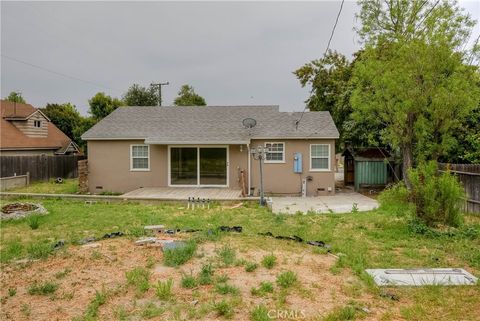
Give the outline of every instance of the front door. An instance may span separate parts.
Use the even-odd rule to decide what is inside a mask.
[[[228,151],[227,147],[170,147],[170,171],[169,175],[170,179],[170,185],[175,186],[228,186]]]

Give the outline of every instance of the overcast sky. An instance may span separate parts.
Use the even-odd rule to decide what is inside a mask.
[[[6,97],[10,91],[20,91],[27,101],[37,107],[42,107],[49,102],[72,102],[84,115],[88,109],[88,99],[100,91],[119,98],[133,82],[145,85],[160,81],[169,81],[170,85],[163,88],[164,105],[171,104],[181,85],[188,83],[212,105],[259,104],[279,104],[282,110],[302,110],[308,93],[306,89],[302,89],[292,72],[306,62],[320,57],[324,53],[341,1],[305,2],[135,2],[9,2],[1,1],[1,96]],[[357,25],[355,17],[356,2],[346,1],[330,48],[349,55],[359,48],[358,39],[352,29]],[[461,5],[478,21],[480,15],[480,1],[462,1]],[[480,30],[477,25],[475,35]]]

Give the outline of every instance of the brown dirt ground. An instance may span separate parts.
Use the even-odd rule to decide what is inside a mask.
[[[97,246],[70,246],[47,259],[23,264],[12,263],[3,267],[1,283],[2,310],[0,314],[2,320],[69,320],[84,313],[89,303],[95,296],[95,291],[105,290],[109,293],[107,302],[99,308],[99,320],[117,320],[116,310],[121,306],[135,320],[141,320],[141,311],[146,304],[151,303],[168,309],[163,315],[151,320],[169,320],[177,317],[190,319],[215,320],[221,319],[211,308],[212,302],[217,302],[224,298],[235,300],[231,295],[222,295],[215,293],[214,286],[200,286],[195,289],[184,289],[179,285],[183,273],[197,273],[202,264],[209,261],[219,263],[216,257],[216,250],[225,243],[221,242],[200,244],[197,257],[179,268],[170,268],[162,265],[162,253],[159,247],[139,247],[134,245],[132,240],[123,238],[99,241]],[[248,320],[250,311],[257,305],[262,303],[272,309],[303,311],[302,321],[322,316],[336,308],[344,306],[353,300],[370,311],[362,320],[378,320],[387,307],[381,307],[387,302],[376,299],[368,291],[358,290],[365,285],[345,269],[335,275],[330,270],[337,258],[324,254],[315,254],[310,247],[302,245],[293,245],[293,253],[291,248],[274,250],[278,263],[271,271],[261,266],[253,272],[249,273],[245,271],[243,266],[215,267],[215,275],[227,275],[229,279],[228,283],[238,287],[241,294],[237,297],[234,320]],[[138,294],[133,287],[126,285],[125,272],[137,267],[145,267],[152,257],[157,264],[149,270],[153,271],[150,284],[156,284],[158,280],[174,279],[175,302],[166,303],[157,299],[153,287],[143,294]],[[298,276],[298,285],[289,290],[284,303],[280,305],[278,297],[279,288],[275,285],[275,292],[264,297],[253,296],[249,291],[263,281],[270,281],[275,284],[276,277],[280,273],[287,270],[295,271]],[[35,281],[52,281],[59,284],[58,290],[52,295],[31,295],[27,293],[28,287]],[[263,256],[272,252],[250,246],[237,249],[237,258],[260,263]],[[54,275],[67,269],[71,271],[65,276],[59,279]],[[16,296],[8,297],[8,288],[17,288]],[[29,306],[30,313],[25,313],[25,304]],[[198,300],[197,304],[192,304],[193,300]]]

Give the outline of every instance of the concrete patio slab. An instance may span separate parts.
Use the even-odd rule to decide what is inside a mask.
[[[138,198],[142,199],[146,198],[153,199],[186,200],[190,197],[201,198],[199,199],[222,200],[237,200],[241,198],[241,191],[236,189],[201,187],[203,188],[189,187],[147,187],[143,188],[140,188],[126,193],[122,195],[123,198],[134,199]]]
[[[457,268],[428,268],[426,269],[366,269],[366,271],[374,280],[377,285],[382,286],[414,286],[437,285],[476,285],[478,280],[476,277],[463,269]]]
[[[294,214],[298,212],[306,213],[310,211],[318,213],[350,213],[355,205],[358,211],[368,211],[378,207],[378,202],[375,200],[361,194],[352,192],[353,193],[339,193],[333,196],[303,197],[271,197],[269,206],[274,214]]]

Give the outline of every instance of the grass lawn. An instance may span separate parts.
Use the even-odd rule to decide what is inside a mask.
[[[265,308],[300,310],[312,305],[319,309],[318,315],[305,318],[315,320],[478,320],[480,301],[480,286],[454,287],[387,288],[401,300],[395,301],[380,295],[385,290],[377,288],[363,270],[367,268],[460,267],[480,276],[480,217],[468,216],[461,233],[438,236],[414,235],[408,228],[407,210],[392,206],[365,213],[337,215],[305,215],[277,216],[252,204],[233,209],[216,206],[210,209],[187,210],[182,204],[154,205],[97,203],[90,205],[77,201],[43,200],[42,204],[49,210],[49,214],[39,218],[39,228],[31,230],[28,219],[1,222],[1,259],[3,266],[20,278],[33,282],[28,271],[12,261],[25,257],[36,257],[44,259],[30,264],[34,267],[38,264],[39,273],[46,273],[58,264],[58,268],[70,260],[79,259],[78,265],[105,261],[106,266],[145,266],[149,272],[138,272],[145,279],[137,291],[127,290],[127,279],[121,284],[112,284],[105,275],[105,285],[91,288],[88,274],[82,274],[82,279],[71,281],[96,290],[90,294],[92,300],[88,309],[96,308],[93,319],[127,320],[135,316],[162,315],[175,319],[209,319],[224,318],[265,320]],[[179,272],[178,268],[157,269],[158,251],[143,255],[130,243],[143,232],[143,225],[164,224],[170,228],[212,229],[222,225],[239,225],[244,228],[241,234],[226,233],[199,244],[198,255],[190,262],[187,270]],[[294,268],[301,285],[289,288],[290,284],[296,284],[295,276],[286,274],[281,282],[272,281],[274,294],[266,294],[259,287],[255,296],[243,292],[239,283],[240,290],[233,288],[224,281],[217,281],[216,285],[196,285],[192,278],[184,282],[192,285],[192,290],[178,289],[183,274],[196,273],[201,267],[200,262],[214,256],[219,250],[219,256],[230,259],[230,264],[212,261],[217,270],[225,273],[235,282],[232,275],[246,273],[257,278],[272,276],[267,268],[262,265],[262,255],[275,252],[278,257],[278,264],[271,273],[281,273]],[[105,243],[112,253],[108,254],[105,247],[84,257],[80,246],[70,244],[89,236],[100,236],[113,231],[122,231],[129,234],[115,243]],[[69,285],[63,283],[58,291],[63,294],[46,297],[36,296],[29,306],[15,305],[20,316],[35,310],[35,301],[40,305],[55,299],[65,310],[75,302],[77,294],[68,292]],[[340,257],[329,265],[330,257],[320,249],[297,243],[258,236],[257,233],[268,231],[276,235],[297,235],[306,240],[321,240],[332,246],[332,251]],[[2,305],[7,303],[22,294],[28,301],[28,289],[15,288],[20,294],[10,295],[10,279],[2,277]],[[51,243],[63,238],[69,244],[66,249],[49,256]],[[149,284],[149,277],[153,273],[159,283]],[[324,294],[328,292],[328,298],[316,298],[317,290]],[[172,291],[167,281],[169,277],[175,278]],[[318,274],[332,279],[318,280],[313,278]],[[88,311],[79,311],[84,319],[89,319]],[[72,264],[67,268],[75,271],[77,264]],[[367,307],[371,312],[363,312],[361,307]],[[199,301],[198,305],[188,304],[192,301]],[[249,266],[247,273],[241,265]],[[266,295],[258,299],[258,292]],[[48,290],[54,285],[44,285]],[[133,296],[126,299],[127,292]],[[314,264],[308,271],[309,263]],[[140,301],[146,304],[139,307]]]
[[[30,185],[26,187],[8,190],[8,192],[29,193],[56,194],[76,194],[78,191],[78,179],[64,179],[62,184],[55,183],[54,179],[44,182],[43,181],[30,183]]]

